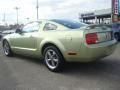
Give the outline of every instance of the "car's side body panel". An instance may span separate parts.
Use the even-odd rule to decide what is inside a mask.
[[[87,33],[100,32],[104,32],[106,31],[93,30],[89,30],[81,29],[71,30],[63,26],[50,21],[43,21],[38,32],[26,33],[19,34],[17,33],[12,34],[8,36],[4,37],[9,43],[13,52],[29,56],[42,58],[43,57],[42,50],[45,44],[51,43],[52,44],[56,46],[61,52],[66,61],[75,61],[84,62],[91,61],[102,58],[109,55],[114,51],[116,44],[115,45],[116,41],[117,40],[113,40],[100,43],[92,45],[87,45],[85,39],[85,34]],[[45,32],[44,27],[46,23],[52,23],[58,26],[57,30],[51,30],[46,31]],[[110,31],[109,29],[108,31]]]

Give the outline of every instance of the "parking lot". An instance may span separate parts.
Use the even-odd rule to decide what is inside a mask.
[[[116,49],[114,53],[110,56],[96,62],[90,63],[68,63],[64,71],[60,73],[54,73],[49,71],[40,60],[26,57],[15,55],[17,56],[11,57],[6,57],[3,53],[1,45],[1,42],[0,45],[0,90],[119,90],[120,88],[120,44],[118,44]]]

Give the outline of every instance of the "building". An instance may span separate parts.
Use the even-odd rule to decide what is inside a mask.
[[[88,23],[88,24],[97,23],[111,23],[112,19],[111,21],[111,8],[107,9],[97,10],[96,11],[83,13],[81,14],[79,14],[79,18],[81,22]]]

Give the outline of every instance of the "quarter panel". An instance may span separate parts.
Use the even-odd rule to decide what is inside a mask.
[[[71,52],[79,52],[81,46],[83,42],[83,33],[84,32],[80,31],[75,30],[77,31],[73,31],[67,30],[69,31],[50,31],[40,32],[43,34],[39,36],[38,41],[38,52],[41,54],[42,51],[41,51],[44,45],[48,43],[50,43],[56,45],[60,50],[66,60],[68,60],[69,56],[68,53]]]
[[[39,48],[40,53],[42,53],[42,49],[45,44],[49,43],[53,44],[59,48],[59,49],[63,55],[63,57],[66,53],[66,48],[64,46],[59,40],[51,38],[47,38],[45,39],[40,43]]]

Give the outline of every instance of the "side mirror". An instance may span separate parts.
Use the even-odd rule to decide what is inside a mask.
[[[16,29],[15,33],[17,33],[21,34],[22,32],[22,30],[20,29]]]

